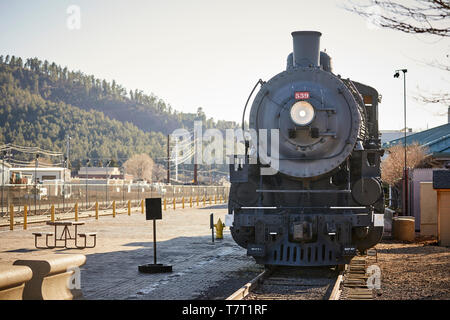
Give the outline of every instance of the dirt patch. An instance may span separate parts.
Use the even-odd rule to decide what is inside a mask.
[[[450,299],[450,248],[437,246],[436,240],[429,238],[417,238],[414,243],[407,243],[390,240],[384,240],[376,246],[378,253],[378,262],[372,261],[381,268],[381,290],[377,291],[376,299],[385,300],[417,300],[428,299],[443,300]]]

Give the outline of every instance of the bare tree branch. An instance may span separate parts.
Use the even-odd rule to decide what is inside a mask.
[[[418,0],[410,1],[408,5],[403,4],[400,0],[360,0],[357,4],[352,0],[348,0],[349,5],[344,5],[345,10],[356,13],[361,16],[368,18],[370,22],[381,27],[395,30],[411,34],[426,34],[433,35],[445,38],[450,36],[450,0]],[[450,105],[450,95],[447,93],[437,93],[435,92],[428,95],[419,95],[416,100],[427,103]],[[450,71],[450,66],[435,60],[427,64],[432,67],[446,71]],[[447,53],[446,58],[450,58]]]
[[[356,13],[363,17],[370,18],[372,23],[384,28],[388,28],[412,34],[430,34],[442,37],[450,37],[450,23],[448,18],[450,18],[450,2],[442,0],[415,0],[414,4],[407,6],[398,1],[384,0],[368,0],[363,3],[355,3],[350,0],[349,4],[343,7],[348,11]],[[373,10],[375,8],[378,10]]]
[[[124,166],[128,174],[132,174],[135,178],[140,179],[144,179],[148,181],[152,181],[152,173],[154,162],[147,154],[140,154],[133,156],[124,163]]]

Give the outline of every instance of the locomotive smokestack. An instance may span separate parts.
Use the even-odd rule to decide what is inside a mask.
[[[293,61],[294,67],[310,67],[308,66],[319,67],[320,47],[320,41],[321,33],[314,31],[298,31],[292,32],[293,40]]]

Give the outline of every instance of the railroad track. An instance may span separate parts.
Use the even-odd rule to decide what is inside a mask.
[[[342,282],[342,286],[340,296],[340,300],[370,300],[374,299],[374,290],[367,287],[367,282],[369,275],[367,274],[368,258],[367,256],[358,256],[353,258],[351,262],[346,269],[343,276]]]
[[[342,266],[342,271],[334,267],[304,267],[300,268],[290,267],[277,267],[266,269],[254,279],[245,285],[227,298],[227,300],[364,300],[373,299],[373,290],[368,288],[366,284],[368,277],[366,273],[367,263],[367,256],[358,256],[353,259],[349,265]]]
[[[227,300],[321,300],[328,299],[336,289],[336,283],[340,276],[342,277],[342,272],[334,268],[325,267],[315,268],[274,267],[276,268],[267,269],[260,274],[253,280],[227,298]]]

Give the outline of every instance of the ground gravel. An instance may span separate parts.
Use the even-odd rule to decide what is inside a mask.
[[[437,241],[430,239],[419,238],[413,243],[406,243],[390,240],[384,240],[375,246],[378,252],[378,263],[372,257],[370,260],[373,264],[377,264],[381,269],[381,289],[376,292],[375,299],[386,300],[446,300],[450,299],[450,248],[437,246]]]

